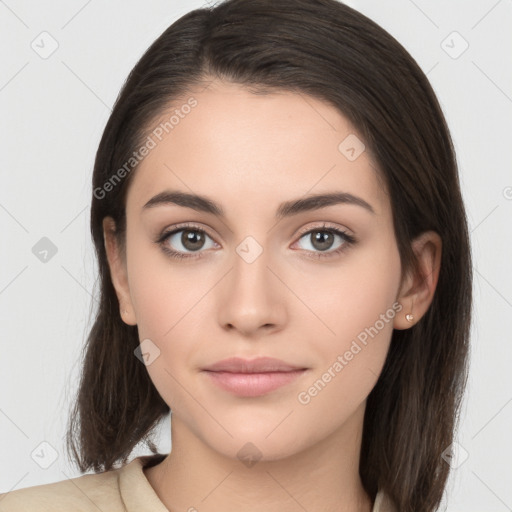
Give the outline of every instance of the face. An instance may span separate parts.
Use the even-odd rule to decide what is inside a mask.
[[[238,85],[214,82],[207,89],[190,94],[197,102],[161,141],[153,135],[156,144],[138,167],[127,196],[127,258],[122,270],[117,270],[115,287],[127,313],[123,318],[136,326],[148,353],[147,372],[178,423],[212,449],[233,458],[250,441],[266,460],[281,458],[309,448],[332,435],[345,431],[358,418],[383,366],[394,326],[405,313],[398,304],[401,268],[393,227],[391,205],[369,156],[351,125],[333,106],[311,97],[287,92],[255,95]],[[263,356],[276,358],[303,370],[272,391],[250,386],[239,392],[220,387],[217,377],[203,369],[232,356],[250,360]],[[196,209],[201,202],[157,202],[145,207],[152,198],[166,191],[207,197],[223,214]],[[353,201],[302,202],[303,208],[281,206],[323,194],[344,194]],[[155,126],[168,118],[187,98],[165,113]]]

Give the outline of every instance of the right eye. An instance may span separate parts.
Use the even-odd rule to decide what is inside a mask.
[[[213,243],[207,249],[215,246],[216,244],[203,229],[196,226],[188,225],[184,226],[180,226],[170,231],[164,232],[157,241],[165,252],[173,258],[193,258],[198,257],[193,253],[200,253],[204,246],[207,238]],[[170,245],[175,247],[175,249],[169,247]]]

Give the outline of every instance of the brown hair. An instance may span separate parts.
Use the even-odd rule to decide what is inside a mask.
[[[136,168],[106,194],[96,193],[142,144],[151,122],[164,112],[172,100],[182,96],[194,86],[218,77],[244,86],[253,92],[280,90],[305,93],[334,105],[354,125],[374,159],[390,197],[395,234],[402,264],[402,275],[417,268],[410,241],[426,230],[435,230],[441,237],[443,246],[440,273],[434,298],[428,311],[412,328],[394,331],[384,368],[367,401],[359,471],[365,488],[372,498],[382,488],[402,511],[434,511],[440,504],[450,468],[440,455],[452,443],[466,381],[472,298],[472,267],[466,216],[462,199],[454,150],[446,121],[430,84],[413,58],[393,37],[366,16],[335,0],[228,0],[212,8],[195,9],[177,20],[154,42],[131,71],[117,99],[99,145],[94,166],[91,229],[99,267],[101,294],[99,306],[86,344],[80,386],[68,426],[67,447],[81,470],[103,471],[125,462],[135,446],[142,441],[157,454],[151,435],[156,425],[170,410],[153,385],[145,366],[133,353],[139,344],[137,327],[122,322],[105,252],[102,225],[104,216],[113,216],[122,249],[126,230],[125,195]]]

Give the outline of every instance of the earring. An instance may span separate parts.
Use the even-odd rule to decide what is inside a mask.
[[[412,323],[414,318],[414,316],[413,315],[409,313],[408,315],[407,313],[405,317],[408,322]]]

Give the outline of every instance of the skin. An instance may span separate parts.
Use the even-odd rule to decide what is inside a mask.
[[[410,328],[429,309],[439,274],[441,240],[435,232],[426,232],[412,243],[420,263],[420,272],[401,281],[401,266],[393,228],[390,202],[367,151],[351,162],[337,149],[341,141],[356,131],[335,107],[312,97],[282,91],[258,96],[235,84],[215,81],[206,89],[192,93],[198,104],[141,162],[127,195],[127,259],[122,259],[113,234],[113,219],[104,218],[105,243],[112,277],[126,324],[137,325],[141,342],[148,337],[161,352],[147,367],[151,380],[172,411],[172,451],[161,464],[145,470],[145,475],[168,510],[185,511],[193,507],[202,512],[228,510],[280,512],[315,511],[370,511],[373,505],[362,485],[358,470],[365,403],[381,372],[394,329]],[[309,369],[294,382],[261,397],[241,398],[215,387],[200,368],[231,356],[252,359],[259,356],[271,356]],[[397,302],[403,307],[307,405],[298,402],[297,395],[312,386],[350,346],[353,340]],[[338,204],[275,221],[274,215],[279,203],[318,192],[348,191],[370,203],[375,213],[353,204]],[[222,205],[227,219],[173,204],[142,210],[148,199],[168,188],[207,196]],[[154,240],[163,232],[182,222],[191,222],[206,231],[204,245],[194,252],[180,243],[182,232],[165,242],[170,248],[193,256],[189,259],[171,259]],[[299,230],[321,229],[325,222],[354,236],[358,241],[336,256],[333,251],[346,242],[336,234],[326,252],[334,255],[320,260],[306,256],[323,253],[312,237]],[[264,251],[250,264],[235,251],[247,235],[253,237]],[[249,468],[236,455],[248,441],[256,447],[262,458]],[[404,316],[412,311],[415,322],[409,323]]]

